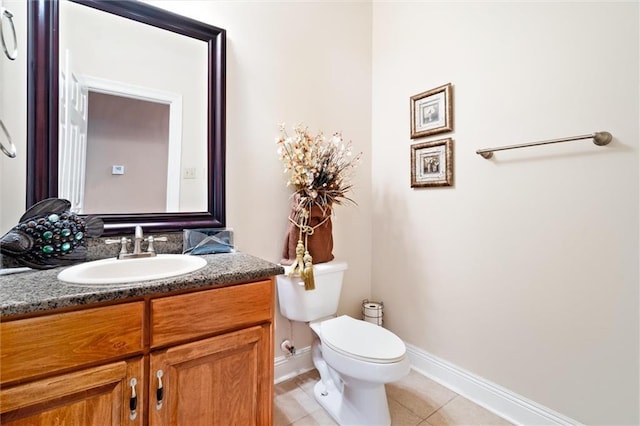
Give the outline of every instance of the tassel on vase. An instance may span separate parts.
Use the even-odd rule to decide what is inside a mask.
[[[302,224],[296,224],[299,228],[299,235],[298,240],[295,251],[296,253],[296,258],[291,267],[291,269],[288,275],[290,276],[302,276],[304,272],[304,264],[303,255],[305,251],[305,246],[302,240],[302,233],[304,222],[304,217],[302,217]]]
[[[305,265],[304,264],[303,255],[305,251],[303,241],[299,238],[296,248],[296,258],[291,267],[291,269],[288,275],[293,276],[299,275],[302,277],[304,273],[304,269]]]
[[[305,251],[303,259],[304,262],[303,279],[305,286],[305,290],[314,290],[315,288],[314,271],[313,273],[312,257],[308,251]]]

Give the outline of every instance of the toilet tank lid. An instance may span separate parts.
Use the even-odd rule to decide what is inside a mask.
[[[344,261],[332,260],[332,261],[323,263],[313,264],[314,276],[319,275],[327,274],[328,273],[344,271],[348,269],[348,263]],[[292,265],[283,266],[285,270],[285,274],[287,274],[291,271]]]
[[[348,356],[370,362],[385,363],[390,363],[402,360],[406,354],[406,346],[400,338],[390,331],[375,324],[355,319],[346,315],[324,321],[320,325],[323,343],[335,350]]]
[[[348,269],[348,264],[344,261],[331,260],[333,261],[323,263],[313,264],[314,275],[319,275],[328,273],[344,271]]]

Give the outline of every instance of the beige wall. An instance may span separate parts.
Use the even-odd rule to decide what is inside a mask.
[[[373,216],[372,297],[384,300],[386,324],[403,339],[419,348],[585,424],[639,424],[638,277],[639,10],[637,2],[411,2],[373,2],[373,70],[372,163]],[[409,97],[448,82],[454,85],[455,130],[441,137],[454,137],[455,187],[439,189],[410,189]],[[476,149],[589,133],[601,130],[611,131],[615,141],[602,149],[587,141],[501,152],[490,162],[475,154]]]

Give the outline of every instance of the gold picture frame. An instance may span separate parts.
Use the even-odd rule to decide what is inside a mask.
[[[420,143],[411,145],[411,187],[441,187],[453,185],[453,139],[447,138],[445,139]]]
[[[452,84],[449,83],[428,91],[415,95],[410,98],[410,103],[411,139],[413,139],[440,133],[451,131],[453,130],[453,111]]]

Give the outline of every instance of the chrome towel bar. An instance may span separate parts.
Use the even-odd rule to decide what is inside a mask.
[[[601,146],[607,145],[612,139],[611,133],[605,131],[597,132],[590,134],[576,136],[550,140],[505,146],[501,147],[480,149],[475,152],[480,155],[485,159],[489,159],[493,157],[493,152],[497,151],[521,148],[542,145],[586,139],[593,139],[594,144]]]
[[[18,49],[16,32],[15,27],[13,20],[13,14],[7,9],[3,7],[0,7],[0,39],[4,52],[8,59],[13,60],[17,59],[18,53]],[[5,17],[8,22],[13,40],[13,49],[10,49],[7,44],[7,39],[5,39]]]
[[[15,146],[12,141],[9,133],[1,119],[0,120],[0,129],[4,135],[7,141],[7,148],[0,139],[0,151],[1,151],[10,158],[16,158],[16,150]]]

